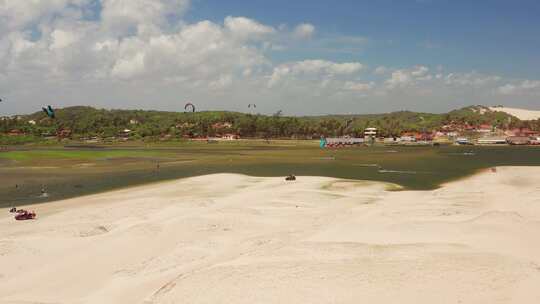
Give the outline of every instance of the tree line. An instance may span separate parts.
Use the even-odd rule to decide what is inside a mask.
[[[171,138],[216,136],[231,133],[246,138],[297,138],[302,139],[346,135],[361,136],[367,127],[377,127],[381,136],[398,136],[404,131],[429,132],[438,129],[447,124],[465,124],[475,126],[482,124],[489,124],[500,129],[517,128],[527,128],[540,131],[540,120],[532,121],[522,121],[506,113],[489,111],[483,113],[472,107],[465,108],[442,114],[422,113],[403,111],[384,114],[356,115],[339,115],[296,117],[282,116],[280,112],[273,115],[248,114],[235,112],[215,111],[188,113],[138,110],[109,110],[78,106],[56,110],[56,119],[49,119],[42,111],[33,114],[0,119],[0,132],[5,134],[16,129],[31,137],[38,138],[57,135],[60,130],[70,130],[72,139],[97,137],[106,138],[118,136],[124,130],[128,128],[133,139],[151,139],[166,136]]]

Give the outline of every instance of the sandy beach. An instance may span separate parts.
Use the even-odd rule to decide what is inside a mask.
[[[298,177],[297,182],[286,182],[281,178],[265,178],[228,174],[211,175],[166,182],[28,207],[38,213],[38,220],[16,222],[6,209],[0,209],[0,303],[401,303],[540,303],[540,167],[499,167],[496,172],[486,171],[431,191],[392,191],[398,186],[379,182],[353,181],[322,177]]]

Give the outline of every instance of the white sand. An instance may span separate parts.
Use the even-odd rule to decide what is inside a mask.
[[[41,217],[35,221],[15,222],[4,209],[0,209],[0,303],[426,303],[540,303],[540,167],[523,167],[499,168],[497,173],[487,172],[447,185],[436,191],[387,192],[383,183],[355,182],[316,177],[300,177],[297,182],[287,183],[280,178],[261,178],[224,174],[192,178],[68,200],[34,207]]]
[[[535,120],[540,118],[540,111],[531,110],[515,108],[503,107],[490,107],[489,109],[493,111],[505,112],[506,113],[514,116],[520,119],[521,120]]]

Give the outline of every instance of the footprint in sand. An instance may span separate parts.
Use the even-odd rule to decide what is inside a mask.
[[[108,230],[105,226],[100,226],[97,226],[92,229],[86,231],[82,231],[78,234],[82,237],[90,237],[100,235],[109,232],[109,228]]]

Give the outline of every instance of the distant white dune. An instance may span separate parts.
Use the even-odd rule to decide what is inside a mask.
[[[529,110],[516,108],[504,107],[489,107],[490,110],[494,111],[505,112],[518,118],[521,120],[533,120],[540,119],[540,111]]]

